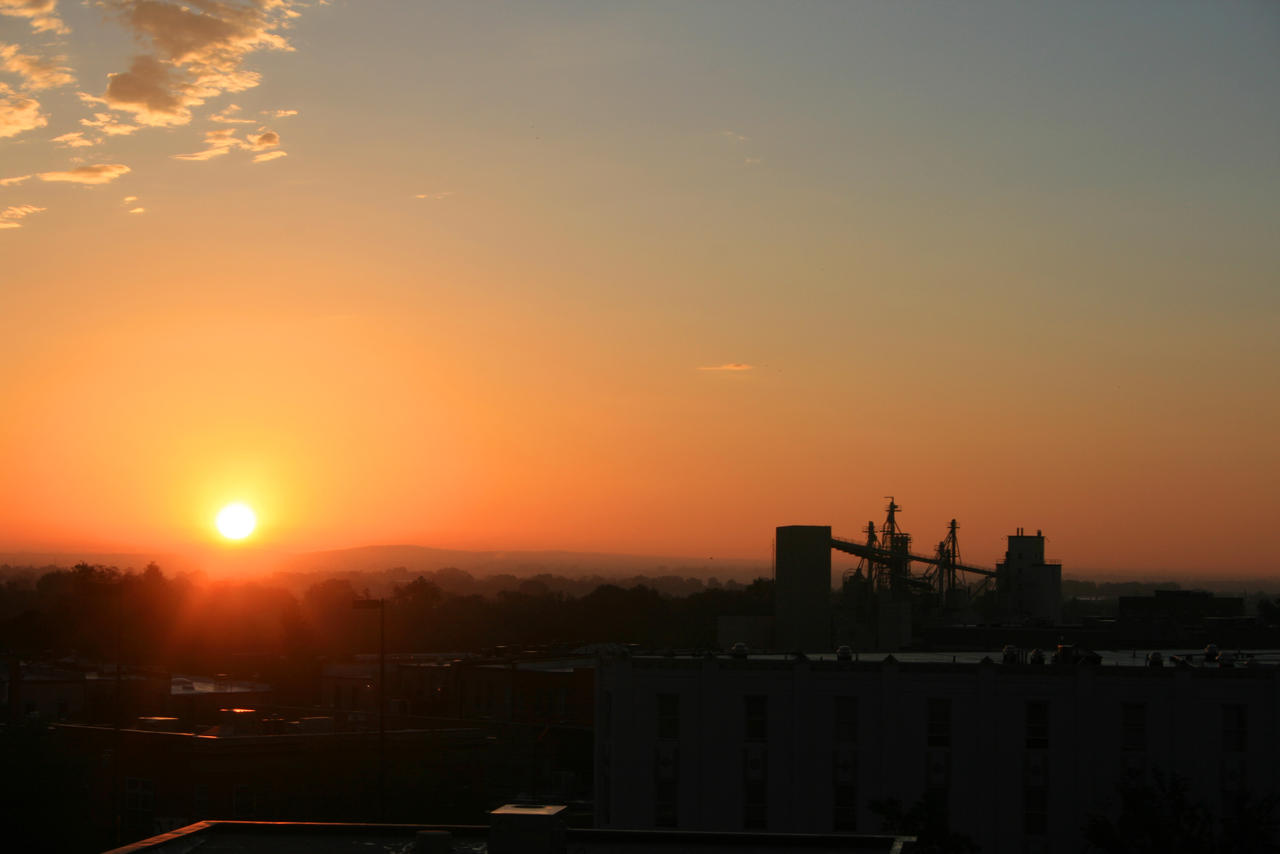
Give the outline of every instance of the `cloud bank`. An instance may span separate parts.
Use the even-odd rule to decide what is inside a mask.
[[[132,113],[139,125],[162,127],[185,125],[191,121],[191,109],[220,94],[244,91],[260,84],[261,74],[243,68],[244,57],[259,50],[293,50],[282,33],[296,15],[293,0],[190,0],[181,3],[164,0],[101,0],[150,51],[134,57],[128,70],[111,74],[106,91],[96,100],[112,109]]]

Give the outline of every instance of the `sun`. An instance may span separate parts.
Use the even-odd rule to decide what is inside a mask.
[[[215,524],[219,532],[227,539],[240,540],[252,533],[256,525],[256,516],[253,510],[246,504],[239,502],[234,502],[224,507],[217,515]]]

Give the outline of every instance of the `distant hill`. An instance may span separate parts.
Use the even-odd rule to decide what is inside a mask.
[[[736,559],[723,560],[563,551],[472,551],[443,549],[406,545],[390,545],[312,552],[282,556],[279,569],[286,572],[328,572],[381,571],[402,566],[412,573],[433,571],[446,567],[462,569],[478,577],[507,574],[525,577],[544,573],[570,576],[597,575],[608,577],[628,577],[638,575],[676,575],[703,578],[714,577],[747,581],[770,573],[769,561]]]
[[[402,567],[411,574],[431,572],[447,567],[459,568],[479,578],[502,574],[526,577],[541,574],[627,578],[640,575],[655,576],[667,575],[745,581],[772,573],[768,560],[726,560],[563,551],[479,551],[444,549],[410,545],[378,545],[344,549],[295,553],[240,553],[255,571],[328,575],[362,572],[379,573]],[[215,561],[173,554],[68,552],[62,553],[14,552],[0,554],[0,566],[19,568],[69,567],[82,563],[140,570],[153,560],[169,575],[199,569],[219,575]]]

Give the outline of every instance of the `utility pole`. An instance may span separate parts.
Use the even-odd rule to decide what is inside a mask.
[[[352,606],[357,609],[371,609],[376,608],[379,612],[379,671],[377,687],[378,722],[378,814],[381,821],[386,821],[386,775],[385,688],[386,678],[385,655],[386,651],[385,616],[385,598],[376,599],[356,599]]]
[[[386,792],[386,739],[385,720],[386,704],[385,687],[386,683],[385,605],[385,599],[378,599],[379,620],[379,654],[378,713],[379,730],[378,739],[379,765],[379,817],[384,823],[387,819]]]

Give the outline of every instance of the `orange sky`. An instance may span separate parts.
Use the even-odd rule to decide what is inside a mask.
[[[985,7],[968,18],[885,7],[700,5],[696,8],[378,4],[241,3],[232,29],[208,27],[210,14],[147,18],[155,4],[120,2],[108,16],[62,2],[45,19],[0,2],[0,252],[0,550],[201,551],[217,541],[212,518],[227,501],[244,500],[259,513],[256,548],[303,550],[383,543],[767,558],[776,524],[829,524],[851,537],[895,494],[923,552],[958,518],[966,560],[993,564],[1014,527],[1043,528],[1068,573],[1275,574],[1273,521],[1280,516],[1280,234],[1280,120],[1275,7],[1245,5],[1153,24],[1131,9],[1093,18],[1055,6]]]

